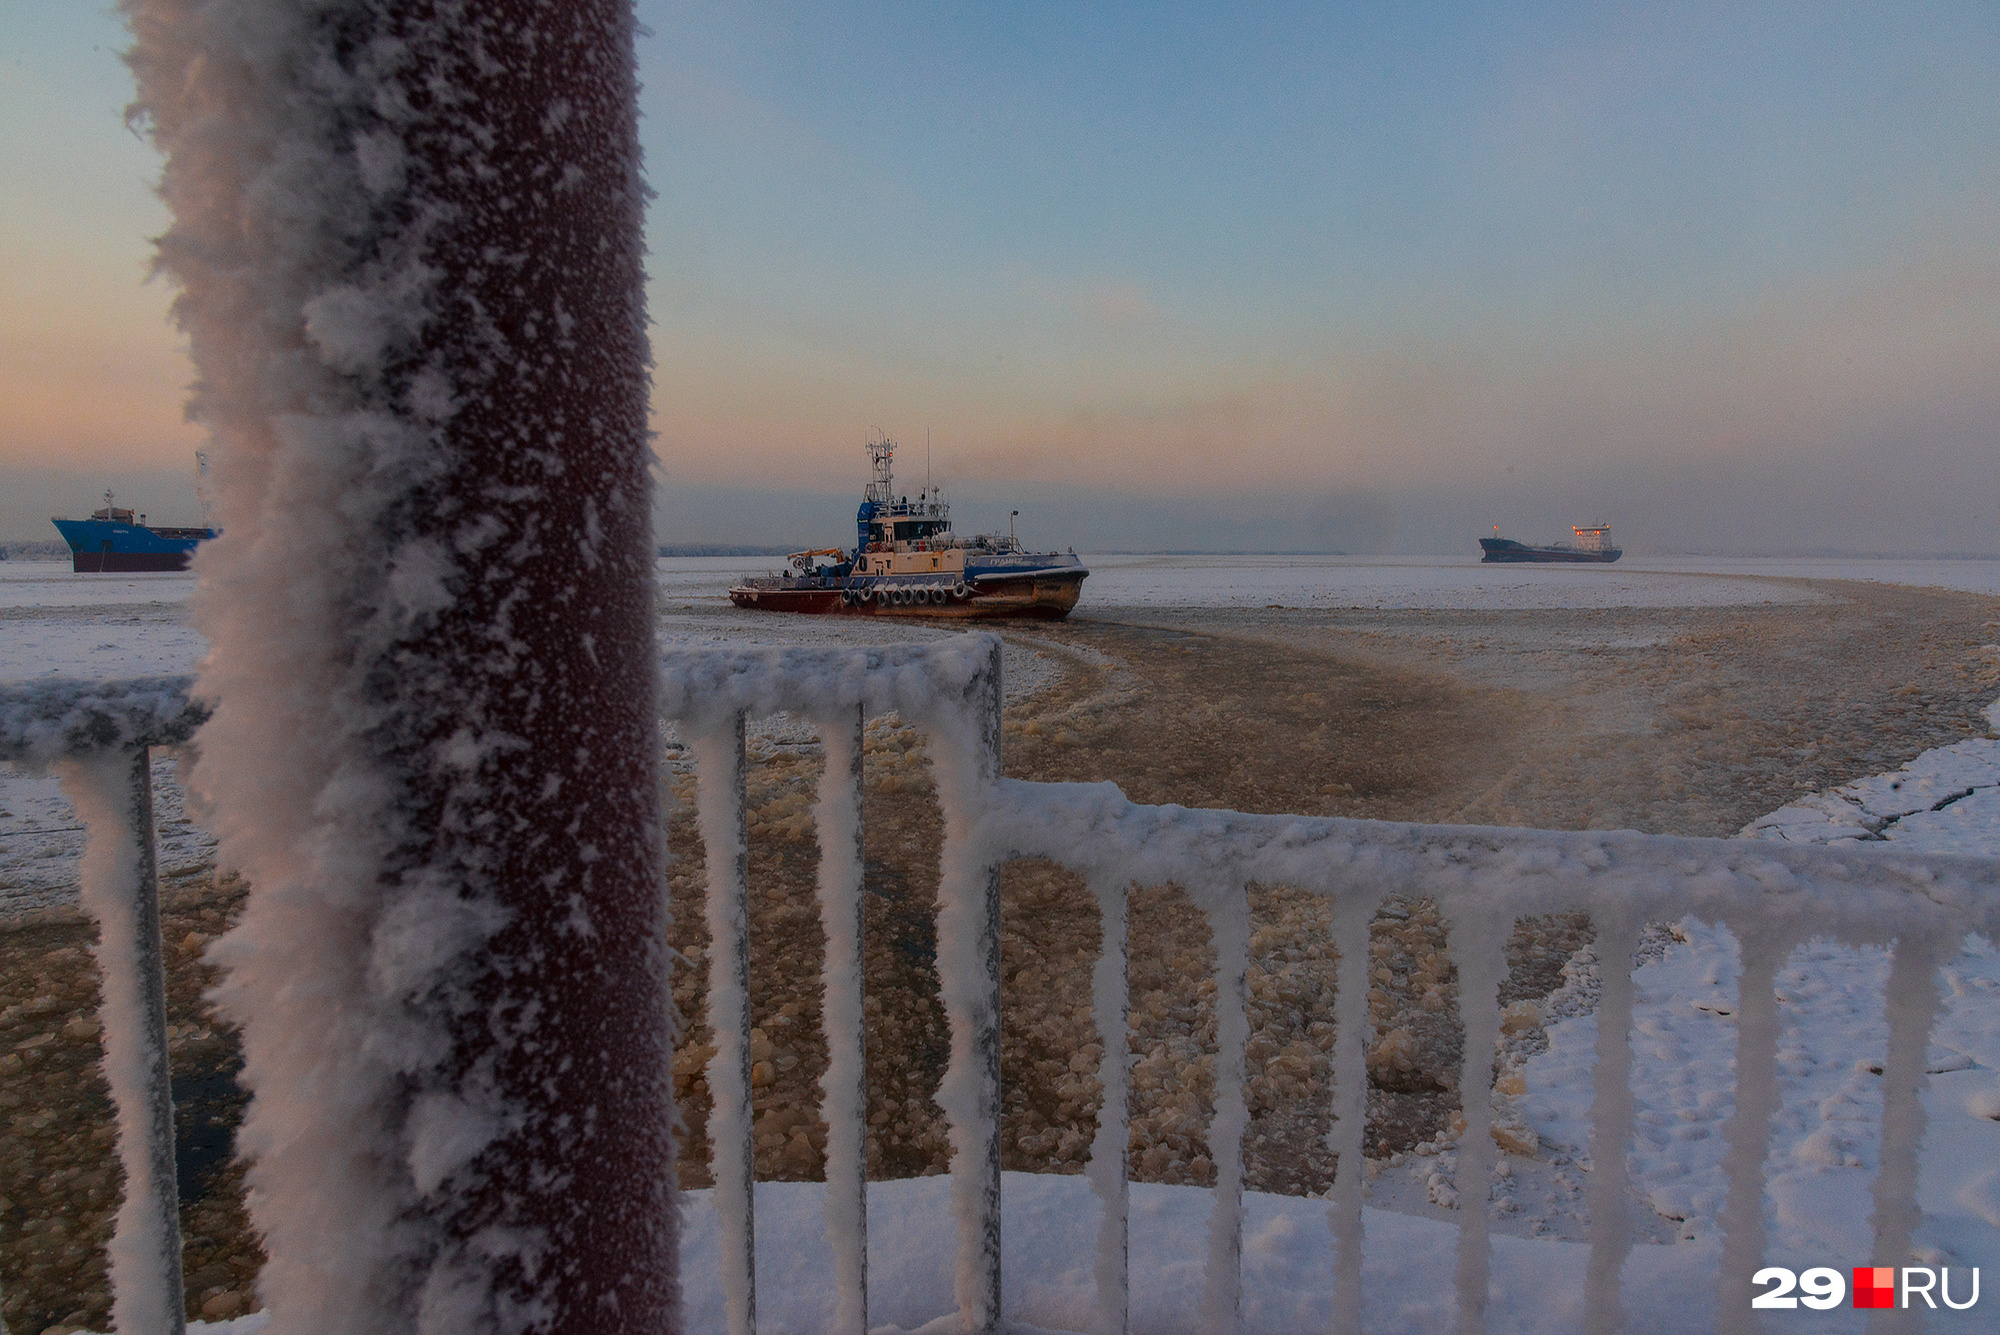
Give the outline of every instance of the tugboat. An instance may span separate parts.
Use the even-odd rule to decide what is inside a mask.
[[[181,571],[186,569],[197,544],[216,535],[212,528],[148,526],[145,514],[116,507],[112,491],[104,492],[105,505],[85,520],[51,519],[73,552],[73,573]]]
[[[820,614],[988,619],[997,618],[1063,619],[1076,604],[1088,571],[1074,552],[1023,552],[1012,532],[963,538],[953,535],[948,506],[933,487],[921,490],[915,500],[895,493],[892,468],[895,444],[886,437],[866,444],[874,472],[857,512],[857,547],[851,551],[824,549],[791,554],[784,573],[749,579],[729,590],[732,602],[739,607]]]
[[[1535,546],[1500,537],[1497,525],[1494,538],[1480,538],[1484,563],[1608,563],[1618,561],[1623,551],[1612,542],[1609,525],[1599,524],[1591,526],[1572,526],[1575,542]]]

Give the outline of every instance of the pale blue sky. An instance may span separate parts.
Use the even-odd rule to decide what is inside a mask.
[[[1737,545],[2000,551],[2000,29],[1994,5],[1369,6],[1009,4],[954,15],[934,5],[643,4],[641,50],[660,439],[671,531],[683,541],[728,541],[702,499],[736,486],[845,494],[859,485],[864,433],[886,427],[918,455],[928,428],[938,469],[973,507],[1085,486],[1135,532],[1187,524],[1187,495],[1224,492],[1232,516],[1274,496],[1318,514],[1386,516],[1275,544],[1438,548],[1475,520],[1548,537],[1588,511],[1659,547],[1732,545],[1750,514],[1769,531]],[[118,119],[128,94],[115,18],[72,4],[8,0],[0,88],[0,239],[9,253],[0,304],[0,464],[18,497],[82,489],[102,473],[181,469],[196,436],[178,421],[179,356],[158,287],[138,287],[147,236],[165,223],[143,183],[155,165]],[[46,516],[13,511],[0,508],[0,537],[41,536]]]

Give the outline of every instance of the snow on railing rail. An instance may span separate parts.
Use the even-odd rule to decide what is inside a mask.
[[[30,771],[54,770],[88,830],[80,877],[81,901],[99,929],[95,950],[101,977],[105,1073],[117,1114],[118,1150],[126,1186],[108,1256],[116,1329],[176,1333],[185,1327],[171,1082],[166,1037],[165,984],[151,790],[150,748],[184,744],[208,714],[205,706],[190,702],[187,676],[118,682],[48,681],[0,689],[0,760]]]
[[[1629,960],[1641,923],[1691,915],[1725,924],[1741,941],[1736,1110],[1729,1125],[1721,1329],[1751,1330],[1750,1278],[1763,1257],[1763,1168],[1777,1104],[1775,971],[1792,947],[1812,937],[1892,946],[1882,1165],[1875,1187],[1876,1256],[1903,1256],[1920,1217],[1915,1190],[1924,1116],[1920,1096],[1940,955],[1967,932],[2000,940],[2000,861],[1862,848],[1274,816],[1132,804],[1114,785],[1029,783],[999,778],[1000,656],[996,638],[970,635],[928,645],[853,650],[677,651],[662,662],[661,712],[694,743],[708,879],[711,1154],[723,1241],[720,1280],[732,1335],[756,1329],[749,1037],[744,719],[785,709],[814,721],[827,750],[817,809],[828,1061],[822,1113],[829,1126],[825,1218],[836,1266],[835,1330],[867,1330],[864,1041],[861,952],[861,719],[891,710],[926,733],[945,823],[936,960],[952,1048],[938,1100],[949,1118],[957,1246],[954,1292],[964,1328],[989,1332],[1000,1325],[1000,866],[1010,858],[1047,858],[1082,874],[1099,904],[1105,931],[1093,981],[1093,1011],[1105,1053],[1124,1052],[1129,1021],[1126,895],[1133,885],[1179,884],[1208,918],[1217,947],[1217,1077],[1209,1156],[1217,1171],[1202,1310],[1204,1329],[1236,1329],[1241,1275],[1248,887],[1286,885],[1329,898],[1338,960],[1365,961],[1370,919],[1390,895],[1430,897],[1448,919],[1465,1033],[1461,1183],[1490,1175],[1491,1065],[1508,928],[1517,917],[1582,910],[1595,922],[1600,961]],[[178,678],[124,683],[46,683],[0,690],[0,761],[59,771],[91,830],[82,877],[85,904],[99,924],[107,1055],[128,1188],[111,1251],[115,1312],[119,1329],[180,1330],[180,1270],[147,750],[188,741],[206,713]],[[1334,1329],[1360,1329],[1366,987],[1337,989],[1332,1098]],[[1096,1261],[1098,1331],[1123,1332],[1128,1314],[1126,1069],[1115,1061],[1100,1070],[1106,1098],[1087,1173],[1103,1209]],[[1586,1327],[1595,1334],[1622,1327],[1618,1276],[1633,1242],[1623,1152],[1593,1151]],[[1624,1146],[1632,1135],[1630,967],[1602,971],[1592,1143]],[[1462,1331],[1483,1330],[1490,1252],[1477,1186],[1463,1194],[1456,1287]]]

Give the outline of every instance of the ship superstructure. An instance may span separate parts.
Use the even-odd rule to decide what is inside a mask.
[[[952,530],[949,505],[936,487],[921,488],[915,499],[897,492],[893,472],[894,442],[884,437],[868,442],[872,473],[856,515],[856,547],[848,552],[831,549],[793,553],[785,573],[746,580],[729,592],[737,606],[783,611],[974,618],[1013,617],[1061,619],[1075,606],[1088,571],[1074,552],[1027,552],[1011,533],[958,537]]]

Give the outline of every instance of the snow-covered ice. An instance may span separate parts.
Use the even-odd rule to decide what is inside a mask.
[[[0,566],[0,609],[85,608],[130,605],[183,605],[192,594],[196,576],[188,572],[131,572],[78,575],[68,560],[38,561],[16,559]]]
[[[1476,556],[1398,559],[1301,556],[1119,556],[1088,557],[1091,572],[1080,609],[1281,607],[1321,609],[1415,609],[1690,608],[1815,601],[1816,594],[1793,586],[1740,577],[1674,570],[1650,571],[1628,566],[1482,564]]]
[[[189,673],[207,646],[186,619],[195,579],[187,573],[75,575],[68,563],[7,561],[0,566],[0,682],[55,676],[105,679]]]
[[[1787,842],[1839,844],[1884,840],[1913,851],[1974,854],[2000,858],[2000,739],[1974,738],[1924,753],[1894,773],[1872,776],[1799,801],[1758,819],[1744,830],[1745,836]]]
[[[1096,555],[1085,558],[1091,572],[1079,610],[1160,607],[1250,607],[1416,609],[1692,608],[1813,602],[1819,595],[1779,579],[1861,580],[2000,594],[2000,560],[1981,561],[1660,557],[1625,557],[1612,566],[1483,564],[1476,555],[1432,557],[1353,557],[1298,555]]]
[[[1092,555],[1079,612],[1150,607],[1221,608],[1301,607],[1391,609],[1690,608],[1811,602],[1819,595],[1783,580],[1855,580],[2000,594],[2000,560],[1904,560],[1836,558],[1627,557],[1610,566],[1489,565],[1475,555],[1372,557],[1304,555]],[[776,557],[663,558],[658,564],[662,611],[670,628],[675,617],[719,608],[732,581],[776,565]]]
[[[1908,561],[1628,557],[1612,567],[1491,566],[1472,557],[1168,556],[1092,556],[1081,611],[1154,607],[1259,608],[1270,606],[1377,609],[1703,607],[1810,601],[1816,595],[1775,578],[1879,581],[2000,594],[2000,561]],[[65,562],[10,561],[0,565],[0,682],[54,675],[102,678],[191,672],[207,647],[186,616],[196,577],[190,574],[75,575]],[[741,611],[727,603],[728,586],[773,565],[773,557],[662,558],[655,563],[661,645],[668,647],[847,644],[921,641],[958,632],[936,625],[880,619],[817,618]]]

